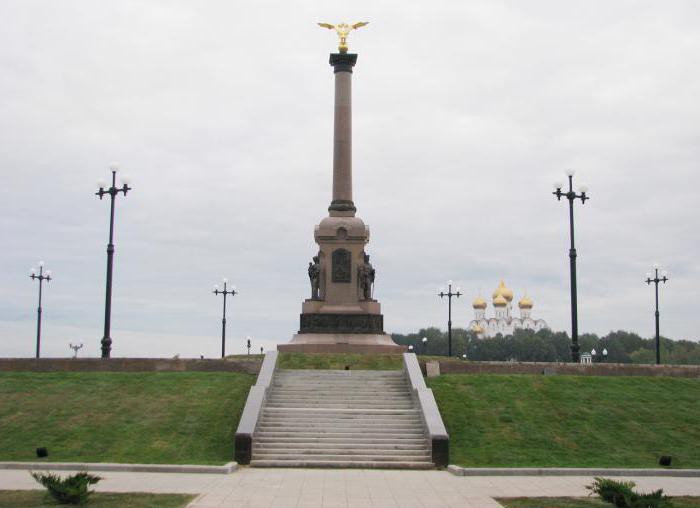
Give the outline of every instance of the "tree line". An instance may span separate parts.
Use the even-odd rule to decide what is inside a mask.
[[[465,353],[470,361],[508,361],[545,362],[570,361],[571,355],[570,349],[571,341],[567,332],[556,332],[546,329],[535,332],[531,330],[516,330],[513,335],[497,335],[491,338],[478,339],[473,331],[460,328],[452,328],[452,355],[461,358]],[[655,338],[646,339],[634,333],[620,330],[613,331],[601,337],[595,334],[583,334],[579,336],[580,353],[596,351],[595,361],[604,361],[612,363],[626,363],[649,364],[655,363]],[[413,345],[415,353],[431,355],[447,355],[448,349],[447,333],[435,327],[428,327],[411,334],[392,334],[394,341],[402,345]],[[661,337],[660,342],[662,363],[675,364],[700,364],[700,343],[686,340],[677,340]],[[603,349],[607,350],[608,356],[603,358],[602,353]],[[424,336],[429,340],[422,342]]]

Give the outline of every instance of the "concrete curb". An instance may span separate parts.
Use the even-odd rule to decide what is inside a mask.
[[[230,462],[222,466],[204,465],[181,465],[159,464],[135,464],[101,463],[39,462],[0,462],[0,470],[34,470],[39,471],[43,470],[66,471],[94,471],[127,472],[172,473],[224,474],[230,474],[238,468],[237,462]]]
[[[641,477],[700,477],[700,469],[633,469],[611,468],[466,468],[450,464],[447,469],[450,473],[456,476],[592,476],[606,477],[610,476]]]

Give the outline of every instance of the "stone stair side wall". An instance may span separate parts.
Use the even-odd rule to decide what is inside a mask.
[[[275,372],[277,368],[278,356],[278,351],[268,351],[265,356],[257,378],[256,383],[250,390],[243,410],[235,436],[235,459],[238,464],[249,464],[252,457],[252,451],[253,436],[271,387]]]
[[[438,467],[447,467],[449,459],[449,436],[446,430],[432,391],[426,386],[420,366],[415,353],[403,353],[403,359],[404,363],[403,368],[414,398],[420,409],[431,445],[432,462]]]

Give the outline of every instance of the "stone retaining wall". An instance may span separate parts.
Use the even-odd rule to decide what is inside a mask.
[[[223,360],[219,359],[172,359],[150,358],[112,358],[108,359],[94,358],[39,358],[0,358],[0,372],[17,372],[21,371],[38,372],[55,372],[59,371],[74,372],[98,372],[102,371],[135,372],[175,372],[180,371],[239,372],[257,375],[262,363],[261,358]]]
[[[115,371],[131,372],[220,371],[240,372],[257,375],[263,362],[258,357],[249,359],[171,359],[149,358],[113,358],[109,359],[89,358],[72,359],[68,358],[0,358],[0,372],[17,371],[44,372],[69,371],[76,372]],[[474,362],[440,361],[440,373],[497,374],[570,375],[615,376],[658,376],[700,378],[700,365],[650,365],[599,363],[588,365],[565,363],[527,362]],[[425,362],[418,357],[424,375],[426,371]]]
[[[545,375],[579,375],[602,376],[656,376],[677,377],[700,378],[700,365],[651,365],[606,363],[584,364],[536,362],[470,362],[440,361],[440,374],[460,373],[475,374],[522,374]],[[421,362],[422,369],[425,373],[425,362]]]

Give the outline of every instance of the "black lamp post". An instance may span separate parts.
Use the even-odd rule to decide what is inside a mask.
[[[661,282],[665,283],[669,280],[668,273],[664,270],[659,271],[659,265],[655,263],[653,266],[654,271],[653,278],[651,273],[646,273],[646,282],[649,286],[653,282],[655,285],[655,334],[656,356],[656,363],[657,365],[661,363],[660,358],[660,344],[659,321],[660,314],[659,311],[659,283]]]
[[[37,314],[37,323],[36,346],[36,358],[40,357],[41,326],[42,310],[42,290],[43,282],[52,280],[51,271],[47,270],[44,274],[43,267],[44,269],[44,262],[40,260],[38,274],[36,269],[32,268],[30,272],[30,278],[39,281],[39,292]]]
[[[608,352],[607,348],[603,347],[603,348],[599,355],[595,348],[592,349],[590,353],[591,353],[592,361],[595,362],[603,362],[607,359],[608,353]]]
[[[425,355],[427,351],[427,347],[428,339],[427,337],[423,337],[421,341],[422,342],[423,350],[423,354]]]
[[[251,337],[247,336],[249,337],[246,337],[246,341],[247,341],[246,345],[247,349],[247,355],[250,355],[251,343]]]
[[[105,307],[104,330],[104,335],[101,341],[102,358],[110,358],[112,340],[111,337],[111,308],[114,247],[113,240],[115,208],[115,198],[120,192],[126,195],[132,188],[128,186],[129,180],[125,175],[121,177],[122,184],[121,188],[116,186],[116,174],[118,169],[116,164],[112,164],[110,168],[112,175],[112,180],[110,188],[106,188],[107,183],[102,180],[98,182],[99,189],[95,194],[102,200],[105,195],[110,195],[110,215],[109,240],[107,248],[107,266]]]
[[[74,345],[71,343],[69,343],[69,348],[73,350],[73,358],[76,359],[77,359],[78,351],[83,348],[83,343],[81,343],[78,345]]]
[[[448,284],[448,289],[446,293],[441,287],[438,294],[441,298],[446,297],[448,298],[448,356],[451,357],[452,349],[451,314],[451,303],[452,297],[459,297],[463,294],[460,292],[460,288],[456,288],[455,292],[452,291],[452,287],[453,281],[449,279]]]
[[[224,358],[225,356],[225,348],[226,326],[226,304],[227,296],[229,295],[233,296],[238,294],[234,285],[231,290],[227,290],[227,283],[228,281],[225,277],[223,280],[223,290],[219,289],[219,285],[215,285],[213,292],[216,295],[223,294],[223,306],[222,329],[222,350],[221,357]]]
[[[575,173],[573,170],[568,170],[567,173],[569,191],[562,193],[562,184],[558,182],[554,184],[555,191],[553,193],[559,201],[564,196],[569,202],[570,236],[570,248],[569,252],[570,264],[571,294],[572,339],[571,351],[572,355],[572,362],[579,363],[580,359],[580,347],[578,341],[577,295],[576,274],[576,256],[574,226],[574,201],[579,198],[582,204],[589,198],[586,193],[588,189],[585,185],[578,186],[579,193],[574,192],[573,187],[573,177]]]

